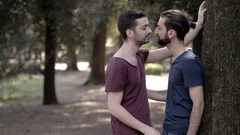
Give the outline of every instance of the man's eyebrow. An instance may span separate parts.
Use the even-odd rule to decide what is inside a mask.
[[[144,27],[149,26],[149,24],[146,24],[141,27]]]

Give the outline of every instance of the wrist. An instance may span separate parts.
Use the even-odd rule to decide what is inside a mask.
[[[201,29],[203,27],[203,23],[196,22],[196,28],[200,28]]]
[[[148,129],[150,127],[147,125],[143,124],[139,129],[140,132],[144,134]]]

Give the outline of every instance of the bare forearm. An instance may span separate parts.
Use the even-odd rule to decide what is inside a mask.
[[[196,28],[194,29],[190,29],[186,36],[185,35],[184,41],[184,43],[187,47],[189,45],[198,34],[199,32],[202,28],[202,24],[196,24]]]
[[[204,105],[202,104],[197,107],[195,107],[193,106],[190,118],[189,126],[188,130],[187,135],[196,135],[201,121],[203,110],[204,109]]]
[[[166,101],[167,95],[167,90],[162,91],[148,90],[148,98],[151,99],[159,101]]]
[[[146,61],[146,63],[151,63],[156,62],[172,57],[172,53],[167,47],[163,47],[163,48],[156,49],[154,50],[150,50],[148,57]]]
[[[124,124],[137,130],[143,133],[145,129],[149,127],[149,126],[141,122],[131,115],[125,108],[120,105],[110,105],[109,108],[110,113],[114,116],[119,120],[124,123]]]

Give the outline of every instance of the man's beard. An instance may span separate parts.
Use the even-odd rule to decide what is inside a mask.
[[[148,35],[142,40],[138,40],[136,41],[139,47],[141,47],[141,46],[150,42],[150,34]]]
[[[165,46],[169,43],[171,42],[167,35],[165,35],[165,38],[161,39],[160,37],[158,40],[158,44],[164,47]]]

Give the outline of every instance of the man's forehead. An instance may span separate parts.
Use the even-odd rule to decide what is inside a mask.
[[[161,17],[160,16],[158,23],[159,26],[164,26],[164,23],[166,19]]]
[[[137,23],[137,26],[141,26],[139,27],[146,25],[150,24],[149,23],[148,19],[146,18],[148,17],[143,17],[136,20]]]
[[[164,24],[164,23],[166,19],[161,17],[160,17],[158,21],[158,24]]]

